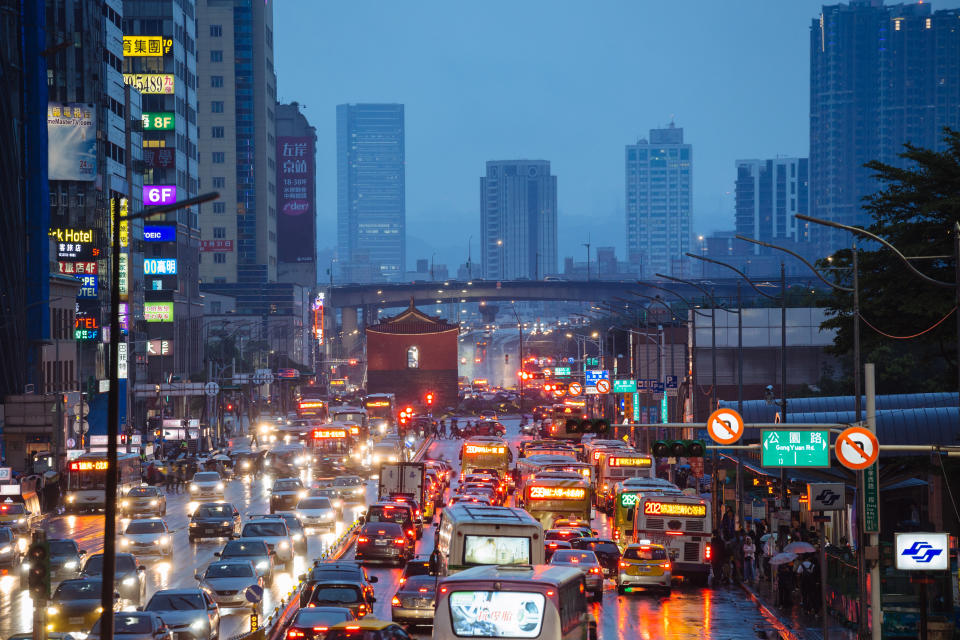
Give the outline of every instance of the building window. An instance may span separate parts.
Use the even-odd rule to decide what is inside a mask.
[[[214,263],[221,264],[225,264],[226,262],[226,254],[224,253],[214,253]]]
[[[218,239],[225,238],[226,234],[226,230],[225,227],[213,227],[213,237]]]
[[[210,24],[210,37],[222,37],[223,30],[222,25]]]
[[[216,126],[212,128],[211,136],[214,138],[224,138],[225,130],[223,126]]]
[[[212,182],[214,188],[225,188],[225,177],[213,177]]]
[[[215,75],[211,77],[211,88],[220,88],[224,86],[224,76]]]
[[[223,62],[223,50],[210,50],[210,62]]]
[[[419,348],[416,346],[410,346],[407,351],[407,367],[414,369],[419,368],[419,361],[420,357],[419,352]]]
[[[213,214],[224,214],[226,211],[226,204],[222,202],[213,202]]]
[[[211,101],[211,113],[224,113],[224,101]]]
[[[211,314],[221,314],[222,305],[221,301],[211,301]]]
[[[212,163],[225,163],[225,152],[212,152]]]

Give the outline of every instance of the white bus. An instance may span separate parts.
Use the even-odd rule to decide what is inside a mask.
[[[634,509],[634,520],[633,543],[644,539],[665,546],[673,566],[673,576],[691,580],[694,584],[705,585],[709,576],[712,550],[710,546],[711,506],[709,502],[697,497],[680,494],[640,495]]]
[[[66,510],[70,512],[105,509],[105,493],[107,462],[107,454],[103,452],[90,453],[86,452],[67,464],[67,487],[65,495]],[[140,457],[132,453],[118,453],[117,458],[119,472],[118,476],[117,501],[130,489],[142,485]]]
[[[549,640],[594,640],[598,639],[596,619],[588,609],[583,572],[572,567],[542,565],[538,566],[495,566],[475,567],[445,578],[439,583],[436,596],[437,603],[432,637],[436,639],[463,638],[499,638]]]
[[[545,562],[543,535],[543,527],[526,511],[517,508],[490,506],[478,504],[460,503],[443,509],[437,539],[437,549],[440,555],[439,575],[444,576],[478,565],[541,564]]]
[[[655,474],[655,467],[653,457],[636,451],[632,449],[604,449],[599,451],[599,457],[596,462],[597,469],[596,490],[596,502],[598,509],[612,515],[614,498],[613,491],[614,486],[617,482],[636,477],[653,478]]]

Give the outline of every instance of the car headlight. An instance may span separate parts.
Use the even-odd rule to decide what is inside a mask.
[[[357,487],[354,491],[355,494],[358,495],[362,495],[364,492],[364,488],[362,487]]]
[[[150,505],[153,506],[158,506],[159,502],[158,500],[154,499],[150,501]]]
[[[200,630],[204,628],[205,624],[203,620],[197,620],[193,622],[192,622],[190,626],[190,628],[196,630]]]
[[[0,554],[8,554],[12,552],[12,547],[11,545],[7,545],[2,548],[0,548]]]
[[[278,546],[280,550],[285,550],[289,548],[289,545],[287,541],[281,541]]]
[[[124,500],[121,502],[121,506],[124,508],[130,507],[129,506],[129,502],[128,500]]]
[[[250,462],[248,461],[246,461],[242,463],[242,468],[247,469],[251,468],[250,467]]]
[[[221,526],[228,527],[226,526],[231,526],[231,521],[223,521],[221,524]]]
[[[70,560],[70,561],[65,562],[63,566],[67,569],[76,569],[78,565],[78,562],[74,560]]]
[[[397,462],[398,459],[396,455],[392,455],[389,457],[389,461],[392,462]]]
[[[58,615],[59,611],[58,607],[52,606],[48,606],[47,609],[47,615],[54,616]]]
[[[67,498],[67,502],[72,503],[75,501],[75,496],[73,495],[68,495]]]
[[[298,498],[302,499],[307,497],[308,493],[309,492],[305,490],[302,490],[298,491]]]
[[[190,522],[189,525],[189,527],[197,527],[198,525],[198,523],[196,522]]]
[[[20,518],[15,521],[19,524],[22,524],[26,522],[25,518]]]
[[[218,491],[224,491],[225,487],[224,483],[220,482],[218,484],[217,482],[216,489]]]
[[[198,487],[195,485],[191,484],[190,487],[190,491],[194,492],[198,491]]]
[[[163,536],[158,540],[158,544],[168,544],[170,540],[168,536]]]
[[[129,540],[125,538],[122,538],[120,542],[121,542],[121,546],[128,546],[129,544]]]
[[[333,512],[327,512],[323,514],[323,518],[328,520],[333,518],[334,516]]]
[[[299,541],[302,540],[303,536],[301,534],[297,533],[296,532],[293,536],[293,540],[295,541]]]
[[[263,560],[257,563],[256,568],[260,570],[265,570],[269,568],[269,564],[267,561]]]
[[[127,586],[135,586],[137,582],[136,578],[131,576],[127,577],[122,580],[122,585]]]

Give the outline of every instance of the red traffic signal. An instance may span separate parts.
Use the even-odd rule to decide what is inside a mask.
[[[229,411],[233,411],[233,405],[230,403],[228,403],[226,408],[228,412]]]
[[[434,401],[434,393],[432,392],[428,392],[425,397],[425,401],[428,406],[432,406],[432,405]]]

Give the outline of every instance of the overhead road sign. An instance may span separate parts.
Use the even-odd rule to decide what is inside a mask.
[[[215,381],[211,381],[205,384],[204,391],[206,396],[215,396],[219,393],[220,389],[220,385]]]
[[[800,430],[779,429],[761,431],[761,467],[793,467],[826,468],[830,467],[829,437],[829,430],[825,429],[815,430]]]
[[[739,413],[731,409],[722,408],[715,411],[709,416],[707,423],[707,429],[708,433],[713,440],[719,444],[724,445],[731,445],[740,440],[744,432],[744,422]]]
[[[864,470],[875,462],[879,454],[879,444],[875,435],[867,428],[854,426],[846,429],[838,436],[835,445],[836,455],[842,465],[852,470]]]
[[[613,381],[613,391],[616,393],[633,393],[637,391],[637,381],[632,379],[620,379]]]
[[[843,511],[846,505],[845,498],[845,485],[842,483],[810,483],[807,485],[808,499],[808,509],[811,511]]]

